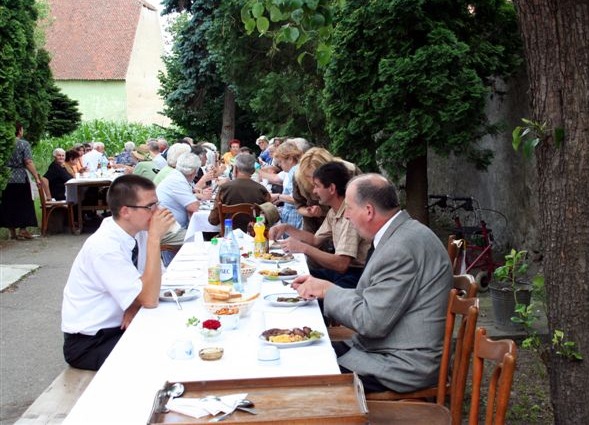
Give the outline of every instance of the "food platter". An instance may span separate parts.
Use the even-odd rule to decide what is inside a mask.
[[[307,326],[301,328],[283,329],[272,328],[265,331],[258,337],[267,344],[280,348],[290,348],[306,346],[321,340],[324,336],[323,333],[313,330]],[[295,333],[302,336],[304,333],[306,339],[287,342],[285,341],[271,341],[270,338],[275,337],[287,337],[294,336]]]
[[[280,307],[293,307],[305,305],[312,301],[310,298],[306,300],[299,296],[295,293],[280,293],[267,295],[264,298],[270,305]],[[289,300],[282,300],[280,299],[291,299]],[[295,301],[296,298],[299,301]]]
[[[284,269],[276,269],[272,270],[264,269],[258,271],[259,274],[263,276],[265,280],[272,281],[278,281],[283,279],[287,279],[291,280],[299,276],[296,270],[288,268]]]
[[[276,252],[269,252],[271,253],[264,254],[264,256],[259,260],[263,263],[270,263],[277,264],[290,262],[294,260],[294,256],[291,254],[282,253]]]
[[[189,288],[171,287],[161,288],[159,299],[166,302],[173,302],[175,301],[170,291],[176,291],[178,301],[187,301],[195,299],[199,297],[200,293],[199,289],[195,288]]]

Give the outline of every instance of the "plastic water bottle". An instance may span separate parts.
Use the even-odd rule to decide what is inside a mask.
[[[100,168],[101,174],[103,177],[107,176],[107,173],[108,159],[103,155],[100,162]]]
[[[241,280],[240,257],[240,252],[239,245],[232,230],[232,219],[225,219],[225,233],[219,247],[220,277],[221,284],[232,285],[234,290],[237,292],[244,293],[244,288]]]
[[[266,239],[264,234],[265,230],[264,218],[265,217],[261,216],[256,217],[256,222],[253,227],[255,235],[254,240],[254,258],[261,258],[266,252]]]

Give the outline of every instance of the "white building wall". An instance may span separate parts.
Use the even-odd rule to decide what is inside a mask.
[[[158,12],[142,7],[126,79],[127,119],[132,122],[138,122],[146,124],[158,124],[166,127],[171,123],[168,118],[160,114],[164,107],[164,103],[157,93],[159,87],[158,72],[166,69],[161,58],[164,53],[163,42],[159,20]]]

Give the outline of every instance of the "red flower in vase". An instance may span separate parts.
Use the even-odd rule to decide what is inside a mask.
[[[210,320],[205,320],[202,325],[203,329],[216,330],[220,328],[221,326],[221,322],[218,320],[212,319],[208,319]]]

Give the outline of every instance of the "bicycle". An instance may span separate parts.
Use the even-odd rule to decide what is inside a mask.
[[[464,240],[462,256],[462,264],[458,273],[466,273],[474,275],[480,292],[486,291],[493,276],[495,268],[502,264],[493,260],[493,251],[494,239],[492,229],[488,228],[486,221],[482,219],[481,208],[477,198],[471,197],[444,195],[430,195],[429,199],[435,201],[428,205],[428,210],[437,212],[437,218],[450,216],[453,226],[450,232],[458,239]]]

